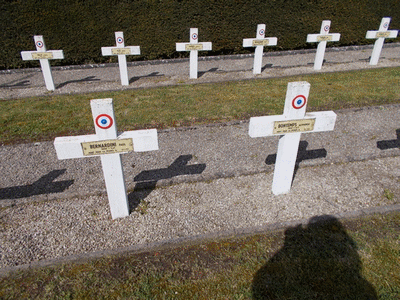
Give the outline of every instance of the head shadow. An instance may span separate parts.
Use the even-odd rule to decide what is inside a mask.
[[[165,74],[161,74],[158,72],[153,72],[147,75],[139,76],[137,76],[131,77],[129,80],[129,84],[130,84],[142,78],[146,78],[159,77],[163,77],[164,75]]]
[[[181,155],[169,166],[166,168],[144,171],[141,172],[133,178],[136,184],[133,190],[128,195],[128,200],[131,213],[138,207],[142,200],[144,200],[156,187],[158,181],[184,175],[191,175],[200,174],[206,169],[206,164],[198,164],[188,165],[189,161],[194,157],[191,155]]]
[[[398,129],[397,128],[396,133],[397,138],[394,140],[385,140],[377,141],[377,146],[380,150],[384,150],[396,148],[400,148],[400,129]]]
[[[74,83],[92,82],[96,81],[100,81],[101,80],[95,77],[97,76],[88,76],[86,77],[81,79],[73,80],[66,81],[57,85],[56,88],[57,89],[61,88],[69,84]]]
[[[357,246],[338,219],[329,215],[324,215],[311,218],[307,224],[289,228],[285,232],[284,245],[266,264],[257,271],[254,277],[252,287],[253,299],[350,299],[378,299],[376,292],[371,284],[361,276],[362,263],[357,251]]]

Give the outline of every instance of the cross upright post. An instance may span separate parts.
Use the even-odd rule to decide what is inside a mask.
[[[329,40],[331,42],[340,40],[340,34],[338,33],[329,34],[329,33],[331,22],[330,20],[324,20],[322,23],[321,27],[320,32],[319,34],[308,34],[307,37],[307,42],[311,43],[312,42],[318,42],[318,45],[314,63],[314,69],[319,71],[322,67],[325,51],[327,43]]]
[[[277,38],[275,37],[271,37],[265,38],[265,31],[266,25],[264,24],[258,24],[257,29],[256,38],[254,39],[243,39],[243,47],[255,47],[255,50],[253,66],[253,74],[261,74],[263,52],[264,46],[273,46],[277,45]]]
[[[398,30],[388,30],[391,19],[390,17],[384,17],[386,18],[382,18],[379,29],[378,31],[367,31],[366,35],[366,39],[376,39],[371,56],[370,61],[370,65],[377,65],[382,49],[384,42],[385,38],[396,38],[398,34]]]
[[[198,51],[208,51],[212,50],[212,43],[210,42],[203,42],[199,43],[198,38],[198,28],[190,28],[190,42],[188,43],[176,43],[176,51],[190,51],[190,79],[194,79],[198,78]]]
[[[158,150],[157,129],[129,131],[124,132],[118,136],[113,106],[112,99],[96,99],[90,101],[96,134],[70,137],[57,137],[54,142],[55,147],[58,159],[67,159],[87,157],[100,156],[101,160],[111,213],[112,219],[129,216],[129,209],[121,159],[121,154],[126,153],[133,150],[137,152],[150,151]]]
[[[140,55],[140,46],[125,46],[124,37],[123,32],[115,32],[116,47],[103,47],[101,48],[103,56],[107,56],[118,55],[118,59],[120,74],[121,84],[127,86],[129,85],[129,82],[127,66],[126,55]]]
[[[273,179],[272,192],[276,195],[288,193],[291,187],[298,150],[300,141],[301,133],[313,132],[330,131],[334,129],[336,118],[336,114],[332,111],[306,113],[306,107],[308,100],[310,85],[308,82],[292,82],[288,84],[283,115],[256,117],[250,118],[249,130],[249,134],[251,138],[280,135]]]
[[[21,56],[23,60],[39,60],[45,83],[47,90],[51,91],[55,91],[55,88],[50,66],[49,59],[64,59],[63,50],[47,50],[44,41],[43,36],[34,36],[35,45],[36,47],[36,51],[21,51]]]

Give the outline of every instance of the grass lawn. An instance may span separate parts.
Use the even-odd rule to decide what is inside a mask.
[[[192,125],[241,119],[247,119],[252,116],[283,113],[283,106],[288,82],[297,81],[308,81],[311,85],[310,95],[308,101],[308,111],[368,106],[398,103],[400,99],[400,68],[386,68],[357,71],[318,74],[269,79],[261,79],[210,84],[183,85],[167,87],[74,95],[54,95],[13,100],[0,101],[0,145],[16,143],[50,140],[57,136],[94,133],[94,127],[88,100],[102,98],[113,98],[118,127],[119,131],[143,128],[162,128]]]
[[[74,263],[16,272],[0,280],[0,299],[7,299],[400,299],[400,212],[393,212],[385,215],[375,215],[350,219],[341,221],[333,217],[311,219],[308,224],[250,236],[238,237],[209,241],[140,253],[133,253],[93,260],[82,263]]]

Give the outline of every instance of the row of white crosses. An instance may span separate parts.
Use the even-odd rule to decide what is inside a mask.
[[[21,51],[22,60],[39,60],[40,62],[47,90],[55,90],[54,84],[48,59],[64,59],[62,50],[51,50],[47,51],[42,36],[34,36],[36,51]],[[127,68],[126,55],[140,55],[140,46],[125,46],[123,32],[115,32],[116,47],[101,47],[102,55],[105,56],[117,55],[119,64],[121,84],[126,86],[129,85],[129,81]],[[194,79],[198,77],[198,51],[208,51],[212,50],[212,42],[206,42],[198,43],[198,28],[190,28],[190,43],[176,43],[176,51],[190,51],[190,78]],[[257,31],[255,39],[243,39],[243,47],[256,47],[255,51],[253,67],[253,74],[261,74],[263,50],[264,46],[273,46],[277,45],[277,37],[265,38],[265,24],[258,24]],[[314,64],[314,70],[320,70],[322,65],[327,42],[340,41],[340,33],[329,34],[331,21],[324,20],[319,34],[309,34],[306,41],[310,43],[319,42]],[[377,39],[374,46],[370,61],[370,65],[377,65],[385,38],[396,38],[398,34],[398,30],[388,30],[391,18],[383,18],[380,27],[378,31],[368,31],[366,35],[366,39]]]
[[[129,216],[129,208],[121,158],[121,154],[131,151],[141,152],[158,150],[158,138],[156,129],[128,131],[117,136],[117,130],[112,99],[98,99],[90,101],[96,134],[70,137],[57,137],[54,142],[58,159],[68,159],[99,156],[100,155],[112,219]],[[306,82],[293,82],[288,85],[283,115],[258,117],[250,118],[249,131],[250,138],[281,135],[279,142],[273,179],[272,192],[276,195],[287,193],[290,191],[300,140],[301,133],[313,132],[330,131],[334,129],[336,114],[332,111],[306,113],[310,84]]]

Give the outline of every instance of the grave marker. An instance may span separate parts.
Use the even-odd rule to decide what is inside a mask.
[[[398,30],[388,30],[391,19],[390,17],[385,17],[387,18],[382,18],[380,26],[378,31],[367,31],[366,35],[366,39],[376,39],[371,56],[370,61],[370,65],[377,65],[381,52],[384,42],[385,38],[396,38],[398,34]]]
[[[324,20],[322,23],[320,33],[318,34],[308,34],[307,37],[307,42],[311,43],[313,42],[317,42],[319,43],[317,49],[316,55],[314,63],[314,69],[316,70],[320,70],[322,66],[325,51],[327,42],[332,42],[341,40],[340,39],[340,34],[338,33],[329,34],[330,27],[331,21],[329,20]]]
[[[256,38],[254,39],[243,39],[243,47],[253,47],[257,48],[255,50],[253,66],[253,74],[261,74],[262,60],[264,46],[273,46],[277,45],[277,39],[278,38],[274,37],[265,38],[265,31],[266,25],[264,24],[258,24],[257,29]]]
[[[100,156],[102,165],[112,218],[117,218],[129,216],[129,208],[125,185],[121,158],[121,154],[134,150],[138,152],[158,150],[157,129],[129,131],[124,132],[118,136],[113,106],[112,99],[98,99],[90,101],[96,134],[70,137],[57,137],[54,142],[55,147],[58,159],[67,159],[87,157]]]
[[[275,167],[273,179],[272,192],[276,195],[287,193],[290,191],[300,140],[301,133],[328,131],[333,131],[336,119],[336,114],[332,111],[306,113],[306,108],[310,86],[309,82],[292,82],[288,84],[283,115],[256,117],[250,118],[249,130],[249,134],[251,138],[278,135],[282,135],[279,141]]]
[[[36,47],[36,51],[21,51],[21,56],[23,60],[39,60],[44,78],[45,83],[47,90],[54,91],[55,89],[54,82],[52,76],[49,59],[64,59],[63,50],[47,50],[44,41],[43,36],[34,36],[35,45]]]
[[[125,46],[123,32],[115,32],[116,46],[114,47],[102,47],[101,50],[103,56],[109,56],[118,55],[118,60],[120,73],[121,83],[123,85],[129,85],[128,71],[127,68],[126,55],[140,55],[140,46]]]
[[[176,43],[176,51],[190,51],[190,78],[194,79],[198,77],[198,51],[208,51],[212,50],[212,43],[210,42],[205,42],[199,43],[198,40],[198,28],[190,28],[190,43]]]

